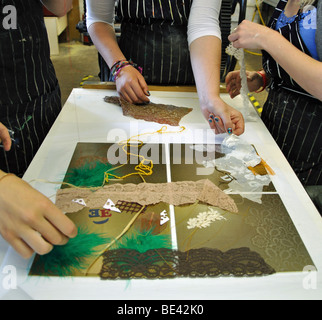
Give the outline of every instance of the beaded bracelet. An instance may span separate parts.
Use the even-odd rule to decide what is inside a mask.
[[[135,68],[142,74],[142,68],[137,65],[130,60],[129,61],[125,60],[120,60],[113,64],[110,71],[111,75],[110,76],[110,81],[111,81],[115,82],[119,74],[123,68],[127,66],[131,66]]]

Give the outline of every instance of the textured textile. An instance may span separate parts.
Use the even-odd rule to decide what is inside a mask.
[[[209,180],[201,180],[196,182],[190,181],[154,184],[148,183],[143,183],[138,185],[132,184],[115,184],[106,186],[94,192],[88,189],[82,189],[70,188],[58,190],[56,200],[57,207],[66,212],[76,212],[82,209],[82,206],[71,200],[83,198],[88,208],[98,208],[103,207],[107,199],[111,199],[115,204],[120,200],[130,202],[135,202],[143,206],[155,204],[162,202],[174,205],[194,204],[197,200],[209,205],[216,206],[231,212],[238,212],[238,209],[234,201],[230,196],[226,194]]]
[[[275,270],[265,262],[263,258],[257,253],[252,251],[248,248],[242,248],[232,249],[226,252],[222,252],[216,249],[202,248],[190,250],[186,252],[175,251],[170,249],[160,249],[150,250],[143,253],[133,250],[123,249],[106,251],[103,256],[104,257],[102,269],[100,273],[101,279],[105,280],[110,279],[133,279],[137,278],[156,279],[162,279],[182,277],[188,277],[197,278],[204,277],[235,276],[239,277],[246,276],[261,276],[274,274]]]
[[[17,11],[17,29],[7,29],[0,23],[0,121],[11,131],[14,142],[10,152],[5,152],[0,148],[0,164],[2,170],[22,176],[39,148],[61,109],[61,101],[60,90],[53,66],[50,59],[50,52],[47,33],[44,21],[41,0],[0,0],[0,21],[7,15],[1,14],[7,5],[13,5]]]
[[[116,104],[121,106],[123,110],[123,115],[131,117],[137,119],[163,124],[167,124],[173,126],[179,126],[182,118],[193,110],[192,108],[179,107],[171,105],[157,104],[150,102],[149,104],[139,105],[132,104],[121,98],[113,96],[111,97],[105,97],[104,101],[110,103]]]
[[[321,161],[322,149],[321,129],[322,121],[322,108],[321,104],[318,100],[311,98],[286,90],[282,88],[270,90],[268,98],[263,108],[262,119],[287,159],[300,180],[305,185],[322,185],[322,165]]]

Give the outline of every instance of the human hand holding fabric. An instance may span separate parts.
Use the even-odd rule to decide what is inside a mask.
[[[149,103],[150,101],[148,97],[150,94],[148,90],[148,87],[144,78],[139,71],[135,68],[129,65],[123,68],[122,69],[116,79],[116,87],[119,94],[127,101],[131,103],[138,104]]]
[[[265,26],[247,20],[243,20],[231,34],[228,38],[231,43],[232,41],[234,48],[260,49],[258,50],[265,49],[265,45],[267,42],[268,37],[276,35],[274,34],[277,32]]]
[[[228,73],[225,80],[226,85],[226,89],[232,99],[239,95],[240,94],[241,86],[241,79],[240,72],[238,69],[237,71],[233,71]],[[247,85],[250,92],[255,92],[259,90],[263,85],[263,77],[257,72],[251,72],[247,71],[246,73],[247,77]]]
[[[51,201],[20,178],[0,171],[0,233],[5,240],[25,259],[30,258],[34,252],[43,255],[48,253],[53,249],[53,245],[63,245],[67,243],[70,238],[74,238],[77,234],[77,229],[73,222],[66,217]]]

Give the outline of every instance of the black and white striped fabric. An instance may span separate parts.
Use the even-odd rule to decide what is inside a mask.
[[[14,142],[10,152],[5,152],[0,148],[0,165],[2,170],[13,173],[21,177],[26,170],[47,134],[61,109],[61,101],[60,90],[53,66],[50,59],[50,52],[47,34],[43,16],[41,0],[0,0],[0,22],[8,15],[2,10],[8,6],[14,6],[17,13],[17,29],[7,29],[0,23],[0,121],[11,131]]]
[[[268,98],[263,108],[262,119],[291,165],[301,181],[304,185],[322,185],[322,165],[321,161],[322,149],[322,138],[321,134],[322,116],[322,102],[315,98],[310,94],[302,89],[287,73],[284,69],[279,66],[267,52],[263,52],[263,65],[266,72],[272,79]],[[310,55],[309,51],[306,47],[300,35],[298,27],[298,17],[295,21],[278,30],[281,34],[300,50]],[[286,5],[287,1],[281,0],[274,12],[271,20],[269,24],[271,28],[275,29],[276,21],[279,16]]]
[[[131,59],[136,63],[143,68],[143,74],[148,84],[183,85],[194,84],[194,79],[190,61],[190,56],[187,38],[187,29],[188,19],[192,3],[192,0],[129,0],[119,0],[117,13],[122,22],[121,27],[121,37],[119,43],[120,48],[127,59]]]

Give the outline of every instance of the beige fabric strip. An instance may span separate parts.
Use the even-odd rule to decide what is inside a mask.
[[[79,211],[85,207],[72,201],[75,199],[83,199],[89,208],[102,208],[109,198],[115,203],[119,200],[138,203],[143,206],[156,204],[162,202],[177,206],[187,204],[192,204],[198,201],[232,212],[237,213],[238,209],[233,199],[226,194],[209,180],[200,180],[196,182],[189,181],[155,184],[147,183],[137,184],[115,184],[106,186],[94,192],[89,189],[84,189],[70,188],[58,190],[56,197],[56,204],[62,211],[70,213]]]

